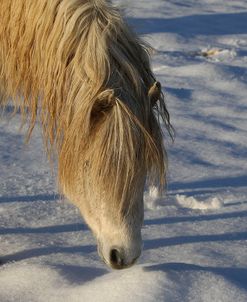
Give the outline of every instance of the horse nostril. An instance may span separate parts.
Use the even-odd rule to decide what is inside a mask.
[[[120,269],[124,267],[124,258],[123,260],[124,256],[121,253],[120,251],[115,248],[110,251],[110,262],[113,268]]]

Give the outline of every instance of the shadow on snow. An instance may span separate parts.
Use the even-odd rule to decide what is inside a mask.
[[[54,201],[61,198],[59,194],[36,194],[38,195],[24,196],[1,196],[0,199],[0,203],[18,202],[27,202],[44,201]]]
[[[98,268],[94,267],[85,267],[64,264],[62,265],[58,265],[52,266],[58,271],[61,276],[65,278],[72,284],[80,284],[85,283],[91,281],[108,273],[107,269]]]
[[[247,12],[242,12],[240,13],[233,13],[194,15],[171,18],[128,18],[127,20],[130,25],[140,34],[163,33],[174,33],[179,34],[183,36],[206,35],[225,35],[246,34],[247,32],[246,22],[247,18]]]
[[[247,211],[236,211],[234,212],[226,213],[214,214],[204,215],[192,216],[172,217],[161,217],[163,218],[145,220],[144,225],[153,225],[168,224],[172,224],[184,222],[192,222],[190,223],[197,222],[208,221],[212,221],[220,219],[229,219],[238,218],[236,219],[242,218],[246,218],[247,216]]]
[[[163,263],[165,264],[160,264],[148,266],[143,269],[146,271],[163,271],[167,273],[171,272],[186,273],[186,275],[191,272],[204,272],[213,273],[222,277],[233,283],[239,287],[245,289],[247,289],[247,283],[246,285],[247,275],[247,268],[224,267],[218,267],[202,266],[190,264],[182,263]]]
[[[61,247],[56,246],[48,247],[37,248],[29,249],[18,252],[8,255],[1,257],[0,262],[2,264],[9,262],[16,261],[20,261],[32,258],[40,257],[41,256],[45,256],[53,254],[68,254],[81,253],[85,253],[87,254],[95,251],[96,247],[93,245],[88,245],[86,246],[79,246],[65,247],[61,246]]]
[[[175,182],[170,184],[169,186],[169,190],[175,190],[200,189],[204,189],[209,188],[209,189],[213,188],[238,187],[246,187],[247,185],[247,175],[240,175],[242,176],[237,176],[231,177],[231,176],[223,178],[208,179],[204,180],[196,181],[189,183],[185,183]]]
[[[207,235],[181,236],[166,238],[162,238],[145,240],[144,243],[144,250],[148,250],[165,247],[188,244],[196,243],[209,242],[213,242],[238,241],[247,240],[247,232],[237,232],[233,233],[215,234]]]
[[[24,228],[20,227],[14,228],[0,228],[0,235],[15,234],[47,234],[47,233],[51,234],[62,233],[75,232],[88,230],[87,226],[81,223],[76,223],[74,224],[57,225],[35,228]]]

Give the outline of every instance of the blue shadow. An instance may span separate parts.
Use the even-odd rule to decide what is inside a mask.
[[[200,272],[206,272],[213,273],[217,275],[219,275],[226,279],[240,288],[247,289],[247,282],[246,284],[247,276],[247,268],[227,267],[219,267],[201,266],[192,264],[180,263],[162,263],[164,264],[160,264],[148,266],[143,269],[146,271],[163,271],[167,273],[171,272],[186,273],[195,272],[193,271]]]
[[[15,234],[53,234],[62,233],[75,232],[88,230],[87,226],[84,224],[79,223],[75,224],[59,225],[43,227],[35,228],[24,228],[20,227],[14,228],[1,228],[0,231],[0,235]]]
[[[164,247],[174,246],[178,245],[179,246],[186,244],[196,243],[207,242],[219,242],[232,241],[236,241],[247,240],[247,232],[236,232],[236,233],[214,234],[210,235],[206,235],[182,236],[166,238],[162,238],[146,240],[144,242],[144,250],[148,250],[153,249]]]
[[[173,190],[192,189],[201,189],[210,188],[208,189],[215,188],[236,187],[234,188],[243,187],[247,187],[247,175],[241,175],[243,176],[239,176],[231,177],[231,176],[223,178],[219,178],[209,179],[187,183],[174,182],[169,185],[169,190]]]
[[[53,266],[59,273],[61,275],[65,278],[72,284],[77,284],[79,285],[84,283],[89,282],[108,273],[107,269],[98,268],[94,267],[85,267],[64,264],[62,265],[57,265]]]
[[[60,198],[60,195],[58,194],[36,194],[38,195],[24,196],[1,196],[0,199],[0,203],[21,202],[28,202],[45,201],[54,201]]]
[[[212,14],[196,15],[185,16],[172,18],[127,18],[127,22],[136,30],[138,34],[165,33],[175,33],[184,36],[207,35],[224,35],[247,34],[247,25],[246,27],[247,19],[247,10],[246,12],[236,13],[226,13],[220,14],[216,13]]]
[[[164,217],[157,219],[153,219],[145,220],[144,225],[153,225],[168,224],[172,224],[184,222],[192,222],[210,221],[214,221],[220,219],[220,220],[225,219],[231,219],[235,218],[237,219],[242,218],[246,218],[247,216],[247,211],[238,211],[234,212],[217,214],[205,215],[177,217]]]
[[[0,263],[3,264],[14,261],[20,261],[32,258],[40,257],[41,256],[45,256],[53,254],[73,254],[75,253],[88,254],[95,251],[96,247],[93,245],[90,245],[86,246],[76,246],[66,247],[60,246],[62,247],[55,246],[49,247],[37,248],[25,250],[4,256],[0,258]]]

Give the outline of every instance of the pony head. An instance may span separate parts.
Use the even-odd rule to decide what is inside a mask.
[[[78,206],[84,218],[97,238],[99,254],[106,263],[112,267],[118,269],[131,266],[141,254],[142,245],[141,230],[143,219],[143,196],[145,184],[149,181],[159,182],[162,188],[165,181],[165,153],[163,147],[161,134],[155,113],[156,101],[162,100],[160,84],[155,81],[149,90],[143,88],[146,94],[141,100],[149,105],[140,106],[135,98],[119,93],[115,95],[117,89],[108,89],[97,95],[88,113],[87,124],[84,123],[83,129],[74,126],[66,133],[60,153],[59,162],[60,181],[64,194]],[[71,144],[80,140],[79,146]]]
[[[6,58],[1,67],[2,80],[8,95],[15,99],[25,119],[29,115],[29,136],[37,119],[41,122],[48,153],[56,146],[58,158],[58,176],[60,189],[65,196],[80,209],[82,215],[97,239],[99,253],[105,262],[113,268],[119,269],[131,266],[140,255],[142,247],[141,228],[143,221],[143,194],[146,183],[155,183],[162,190],[165,184],[166,172],[166,154],[162,137],[161,122],[170,131],[169,114],[166,107],[160,85],[156,80],[151,70],[148,48],[125,23],[117,9],[113,8],[109,1],[98,0],[88,1],[65,0],[43,1],[30,1],[29,5],[24,1],[5,1],[4,8],[0,6],[0,11],[4,11],[0,31],[0,38],[5,47],[1,49],[1,57]],[[18,20],[22,33],[22,40],[16,39],[17,33],[7,35],[16,29],[15,20]]]
[[[98,251],[104,262],[113,268],[119,269],[131,266],[141,254],[142,245],[141,230],[144,212],[143,205],[143,198],[144,188],[147,182],[159,183],[161,188],[165,185],[166,162],[166,155],[163,145],[161,132],[158,117],[163,117],[167,122],[168,114],[165,107],[160,83],[155,81],[151,75],[152,86],[146,85],[141,81],[141,95],[135,94],[135,87],[123,82],[120,88],[109,88],[95,95],[95,99],[91,103],[84,120],[82,127],[76,126],[78,119],[74,119],[75,124],[68,129],[64,137],[59,159],[60,184],[63,185],[62,190],[66,196],[78,206],[85,220],[92,230],[98,242]],[[87,111],[83,107],[82,112],[78,111],[79,116]]]

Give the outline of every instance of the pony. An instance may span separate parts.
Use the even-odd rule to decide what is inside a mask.
[[[78,208],[97,240],[98,252],[107,265],[117,270],[133,265],[141,253],[142,247],[141,229],[144,215],[143,200],[145,185],[156,183],[162,192],[166,182],[167,156],[163,141],[162,128],[171,130],[170,118],[164,99],[160,83],[156,81],[150,65],[149,46],[142,41],[127,24],[119,10],[108,0],[5,0],[0,2],[0,79],[1,99],[0,103],[3,108],[12,99],[15,110],[21,113],[22,123],[28,125],[26,136],[28,140],[36,123],[41,125],[46,152],[50,161],[57,160],[58,187],[60,192]]]

